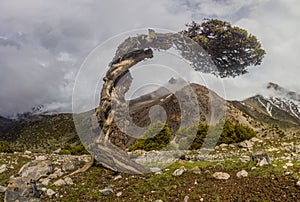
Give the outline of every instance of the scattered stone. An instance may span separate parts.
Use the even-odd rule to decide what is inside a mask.
[[[105,189],[101,190],[100,189],[100,193],[101,193],[106,196],[107,196],[114,193],[113,189],[106,187]]]
[[[23,153],[26,155],[28,155],[32,154],[32,152],[27,150]]]
[[[269,163],[264,157],[258,164],[258,166],[261,166],[259,167],[266,165],[270,164]]]
[[[158,173],[162,173],[162,170],[158,167],[151,167],[150,170],[151,172]]]
[[[114,180],[117,180],[123,178],[121,177],[123,176],[119,175],[115,177]]]
[[[0,185],[0,193],[4,193],[7,189],[6,187]]]
[[[285,164],[287,167],[291,167],[295,165],[292,163],[287,163]]]
[[[58,186],[62,186],[66,184],[66,182],[62,179],[61,179],[57,180],[57,181],[53,183],[53,185]]]
[[[37,156],[35,160],[38,161],[43,161],[47,160],[47,157],[45,156]]]
[[[227,173],[221,172],[216,172],[212,175],[215,179],[226,180],[230,178],[230,175]]]
[[[253,147],[254,143],[248,140],[246,140],[237,144],[239,147],[245,148],[249,148]]]
[[[31,180],[36,181],[40,179],[41,178],[46,177],[51,173],[53,172],[53,167],[51,162],[49,161],[35,161],[27,163],[20,169],[19,174],[22,178],[25,181],[29,181]]]
[[[4,164],[0,166],[0,174],[6,172],[7,170],[7,166],[8,165]]]
[[[184,198],[184,202],[188,202],[189,196],[186,195]]]
[[[156,200],[153,202],[164,202],[161,200]]]
[[[181,176],[186,170],[187,169],[183,166],[179,167],[181,168],[175,170],[172,175],[175,176]]]
[[[240,158],[241,162],[245,163],[250,161],[251,160],[250,156],[243,156]]]
[[[254,137],[249,140],[252,142],[260,142],[263,141],[259,139],[255,137]]]
[[[115,195],[118,197],[120,197],[122,194],[122,192],[119,192]]]
[[[78,163],[78,159],[74,159],[70,160],[67,160],[63,162],[62,166],[62,170],[65,171],[71,171],[75,170],[78,166],[79,162]]]
[[[55,179],[59,177],[63,176],[64,173],[60,170],[62,169],[57,169],[54,173],[50,174],[48,178],[51,179]]]
[[[64,178],[65,183],[68,185],[73,185],[74,184],[72,179],[69,177],[65,177],[67,178]]]
[[[46,194],[51,198],[56,192],[51,189],[47,189]]]
[[[297,181],[296,185],[300,187],[300,180],[298,181]]]
[[[200,168],[197,166],[196,166],[190,170],[195,174],[200,174],[201,172]]]
[[[248,172],[244,170],[242,170],[238,172],[237,175],[238,178],[247,177],[248,176]]]
[[[42,185],[46,186],[50,183],[50,179],[46,178],[44,179],[43,179],[41,183]]]
[[[264,152],[260,151],[261,152],[252,153],[252,160],[255,161],[257,166],[262,166],[266,165],[271,164],[271,160],[268,154]]]
[[[40,200],[41,191],[37,189],[36,183],[31,180],[32,181],[27,182],[23,181],[21,177],[17,177],[19,178],[11,178],[7,187],[7,189],[5,193],[4,200],[5,202],[16,201],[24,202],[27,201],[35,202],[39,202]]]
[[[223,143],[219,145],[220,148],[224,148],[228,146],[227,144]]]

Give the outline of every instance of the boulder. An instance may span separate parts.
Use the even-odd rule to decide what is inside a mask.
[[[41,191],[37,189],[36,183],[33,181],[32,180],[28,182],[23,181],[21,177],[17,177],[19,178],[11,178],[9,181],[9,183],[7,189],[5,193],[4,201],[7,202],[15,201],[24,202],[29,202],[27,201],[34,202],[39,202],[40,200]]]
[[[183,166],[181,167],[180,168],[175,170],[172,175],[175,176],[181,176],[186,170],[187,169]]]
[[[238,172],[237,175],[238,178],[247,177],[248,176],[248,172],[244,170],[242,170]]]
[[[49,161],[34,161],[26,164],[20,169],[19,174],[22,178],[25,181],[29,181],[31,180],[36,181],[40,179],[41,178],[46,177],[53,172],[53,167],[51,162]]]
[[[266,165],[271,164],[272,161],[271,160],[269,156],[266,152],[260,151],[261,152],[252,153],[252,157],[251,157],[253,161],[255,161],[257,166],[262,166]]]
[[[6,172],[7,170],[7,166],[8,165],[4,164],[0,166],[0,174]]]
[[[215,172],[212,176],[216,179],[222,180],[226,180],[230,178],[230,175],[228,173],[222,172]]]

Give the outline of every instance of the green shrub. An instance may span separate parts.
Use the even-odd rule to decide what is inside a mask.
[[[6,153],[11,153],[12,151],[12,150],[9,143],[6,141],[0,141],[0,154],[1,152]]]
[[[89,153],[85,148],[81,142],[80,144],[73,146],[69,144],[65,144],[63,148],[60,150],[59,154],[70,155],[80,155],[89,154]]]
[[[157,122],[155,123],[150,125],[148,129],[145,131],[143,135],[136,140],[134,144],[129,147],[129,151],[138,150],[146,150],[144,151],[159,150],[163,149],[170,143],[170,139],[172,135],[172,134],[168,126],[161,122]],[[161,129],[160,131],[158,130]]]

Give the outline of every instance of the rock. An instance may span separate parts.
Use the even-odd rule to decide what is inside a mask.
[[[42,185],[47,186],[49,184],[50,180],[51,179],[45,178],[47,179],[43,179],[41,183]]]
[[[164,202],[161,200],[156,200],[153,202]]]
[[[7,189],[6,187],[0,185],[0,193],[4,193]]]
[[[120,197],[122,194],[122,192],[119,192],[115,195],[118,197]]]
[[[226,180],[230,178],[230,175],[228,173],[220,172],[215,172],[212,176],[216,179],[222,180]]]
[[[262,166],[270,164],[269,163],[264,157],[258,164],[258,166]]]
[[[55,179],[62,176],[64,173],[60,170],[62,169],[57,169],[54,173],[50,174],[48,178],[51,179]]]
[[[61,179],[57,180],[57,181],[53,183],[53,185],[58,186],[62,186],[66,184],[66,182],[62,179]]]
[[[47,189],[46,194],[51,198],[56,192],[51,189]]]
[[[245,148],[249,148],[253,147],[254,143],[248,140],[246,140],[237,144],[239,147]]]
[[[252,153],[252,160],[255,161],[257,166],[261,166],[271,164],[271,160],[268,154],[262,151],[254,153]]]
[[[262,142],[262,140],[258,139],[260,138],[254,137],[249,140],[252,142]]]
[[[7,170],[7,166],[8,165],[4,164],[0,166],[0,174],[6,172]]]
[[[35,160],[38,161],[43,161],[47,160],[47,157],[45,156],[37,156]]]
[[[200,174],[201,172],[200,168],[197,166],[196,166],[190,170],[195,174]]]
[[[64,180],[67,185],[71,185],[74,184],[73,181],[70,177],[66,177],[65,179],[64,177]]]
[[[287,163],[285,164],[287,167],[291,167],[295,165],[292,163]]]
[[[162,170],[158,167],[151,167],[150,170],[151,172],[158,173],[162,173]]]
[[[296,185],[300,187],[300,180],[298,181],[297,181]]]
[[[25,181],[29,181],[31,180],[36,181],[43,177],[47,177],[49,174],[53,172],[53,167],[51,162],[49,161],[34,161],[26,164],[20,169],[19,174],[22,178]]]
[[[175,176],[181,176],[186,170],[187,169],[183,166],[181,167],[180,168],[175,170],[172,175]]]
[[[106,196],[107,196],[114,193],[113,189],[106,187],[105,189],[101,190],[100,189],[100,193],[101,193]]]
[[[67,160],[63,162],[62,166],[62,170],[65,171],[72,171],[76,169],[77,169],[78,165],[79,164],[78,159],[70,159],[72,160]]]
[[[26,155],[32,154],[32,152],[27,150],[23,153]]]
[[[186,195],[184,198],[184,202],[188,202],[189,196]]]
[[[220,148],[224,148],[228,146],[227,144],[223,143],[219,145]]]
[[[119,175],[115,177],[114,180],[117,180],[123,178],[121,177],[123,176]]]
[[[241,162],[245,163],[250,161],[251,160],[250,156],[243,156],[240,158]]]
[[[19,178],[11,178],[9,181],[9,183],[6,192],[5,191],[4,201],[7,202],[15,201],[24,202],[30,201],[31,202],[39,202],[40,200],[41,191],[37,189],[36,183],[31,180],[32,181],[28,182],[23,181],[21,177],[17,177]]]
[[[238,178],[247,177],[248,176],[248,172],[244,170],[242,170],[238,172],[237,175]]]

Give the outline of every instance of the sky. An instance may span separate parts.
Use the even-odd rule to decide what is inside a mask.
[[[133,30],[145,28],[157,28],[171,30],[176,32],[185,28],[185,24],[193,20],[200,22],[205,18],[216,18],[227,21],[248,31],[259,39],[267,53],[262,64],[258,67],[249,67],[249,73],[236,78],[215,79],[223,85],[224,93],[212,83],[211,87],[224,97],[231,99],[241,100],[259,93],[264,93],[263,89],[268,82],[273,82],[293,91],[300,92],[299,78],[300,72],[298,60],[300,53],[300,13],[300,1],[296,0],[154,0],[150,1],[142,0],[119,1],[109,0],[68,0],[64,1],[56,0],[47,1],[43,0],[0,0],[0,115],[8,116],[17,113],[22,113],[37,105],[45,105],[49,110],[64,111],[71,111],[72,105],[72,95],[76,79],[83,63],[92,50],[112,37]],[[99,65],[95,70],[95,74],[101,76],[106,68]],[[114,55],[103,57],[108,64]],[[82,86],[87,91],[96,91],[88,86]],[[209,77],[213,83],[214,77]],[[111,47],[112,51],[117,47]]]

